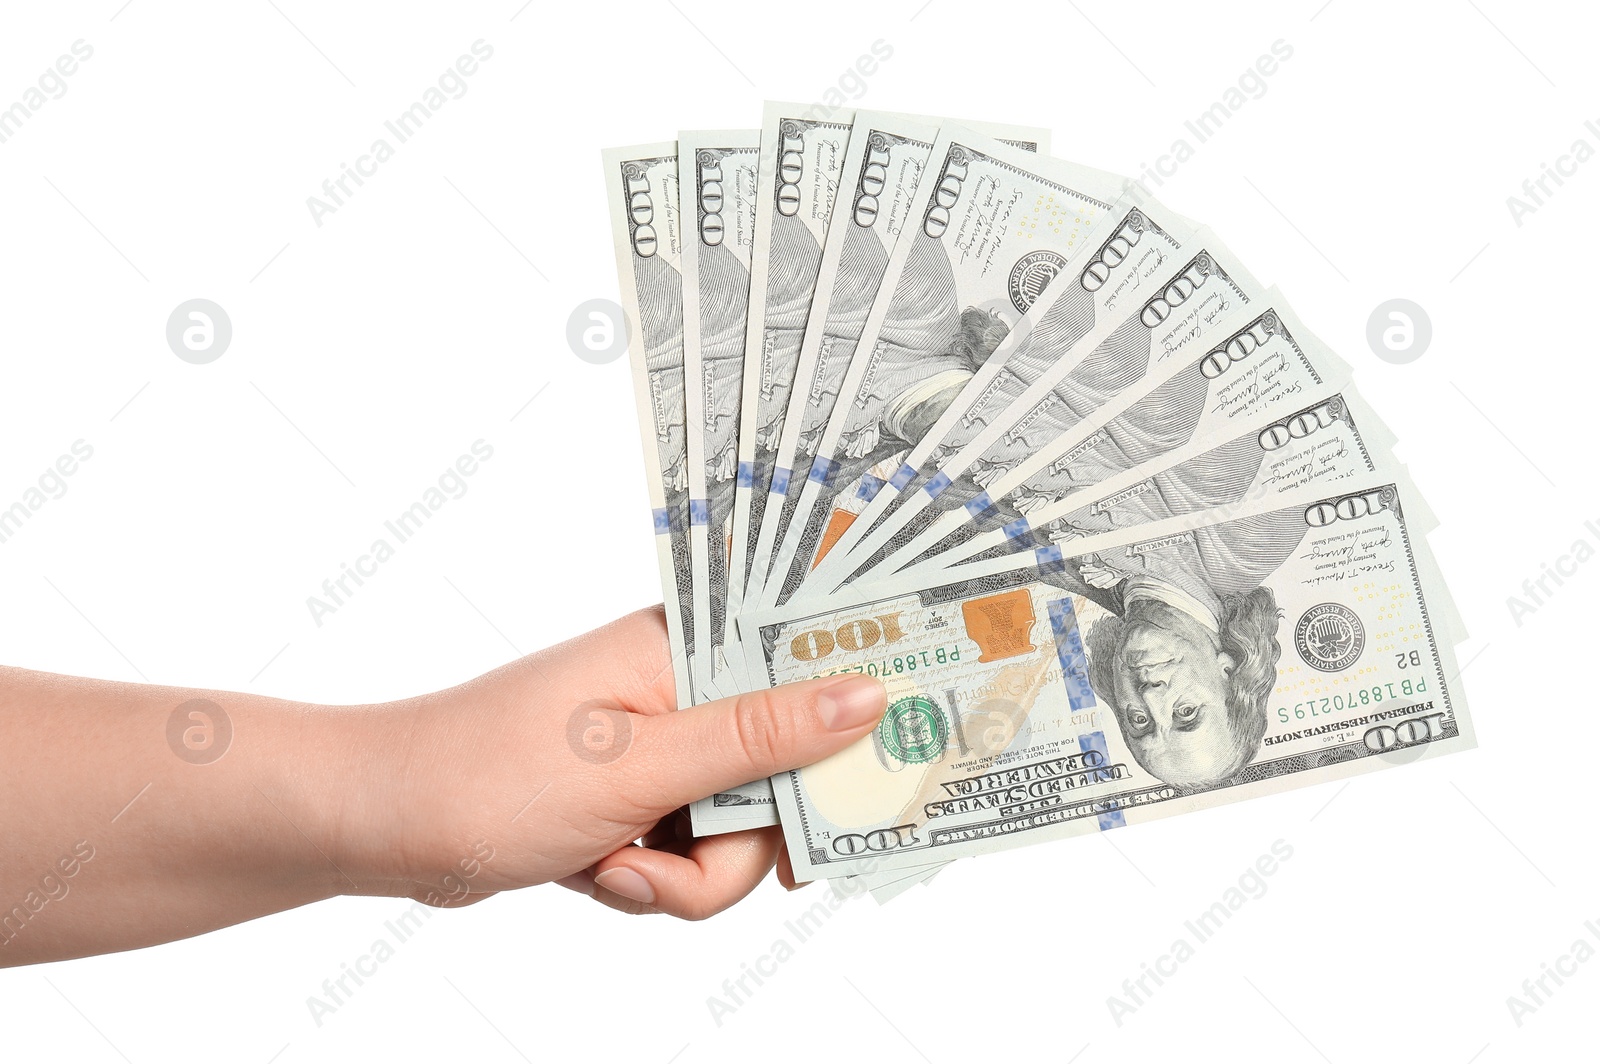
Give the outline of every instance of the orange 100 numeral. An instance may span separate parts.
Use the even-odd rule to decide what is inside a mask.
[[[899,611],[875,617],[849,621],[833,630],[819,629],[803,632],[791,640],[791,653],[796,660],[810,662],[825,657],[838,648],[853,652],[868,649],[880,643],[891,644],[905,637],[899,623]]]

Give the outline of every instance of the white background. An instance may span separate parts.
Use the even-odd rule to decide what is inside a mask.
[[[626,364],[586,365],[566,346],[566,317],[580,301],[616,297],[599,148],[757,122],[763,98],[819,100],[880,37],[894,52],[859,92],[861,105],[1049,126],[1057,154],[1123,173],[1151,164],[1279,38],[1294,55],[1157,195],[1210,225],[1350,363],[1442,523],[1432,541],[1472,635],[1460,652],[1481,748],[1468,754],[1107,835],[961,863],[885,908],[852,901],[719,1026],[706,1005],[827,888],[787,895],[770,881],[746,903],[702,925],[624,917],[550,886],[435,915],[349,1002],[317,1026],[305,1001],[370,946],[404,902],[346,898],[153,950],[0,973],[0,1035],[7,1058],[76,1060],[617,1059],[640,1061],[1075,1059],[1512,1060],[1569,1055],[1600,990],[1600,964],[1586,964],[1518,1027],[1505,1002],[1600,917],[1592,839],[1593,601],[1600,565],[1587,565],[1518,625],[1506,602],[1600,520],[1592,469],[1592,254],[1600,161],[1581,168],[1519,227],[1505,202],[1598,119],[1592,14],[1572,4],[1358,2],[1179,4],[810,3],[340,5],[101,0],[8,8],[0,22],[0,106],[7,106],[79,38],[95,49],[67,86],[0,149],[0,506],[9,506],[80,437],[95,455],[0,551],[0,657],[32,668],[353,703],[442,688],[660,598]],[[315,626],[305,601],[481,437],[495,456],[348,604]],[[481,37],[494,58],[339,211],[315,225],[305,203]],[[1119,1026],[1107,1003],[1279,838],[1294,848],[1266,888]],[[179,361],[163,335],[171,309],[194,296],[217,300],[233,319],[233,345],[210,366]],[[1380,362],[1365,342],[1368,313],[1395,296],[1416,300],[1433,319],[1432,346],[1411,365]]]

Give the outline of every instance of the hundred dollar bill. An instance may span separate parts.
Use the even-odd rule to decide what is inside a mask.
[[[860,110],[856,114],[840,174],[840,193],[845,205],[837,226],[829,224],[797,357],[789,378],[787,407],[775,421],[777,439],[769,458],[760,458],[757,469],[770,461],[771,473],[753,474],[752,480],[765,479],[769,498],[761,505],[761,521],[751,521],[750,567],[744,599],[758,602],[775,546],[792,519],[806,473],[810,467],[894,247],[908,219],[917,187],[940,126],[937,118]],[[1044,150],[1048,140],[1045,130],[969,122],[966,126],[1030,153]],[[763,430],[757,446],[765,447],[774,435]]]
[[[877,543],[877,551],[854,569],[859,575],[878,567],[890,572],[942,537],[931,532],[942,518],[951,522],[988,511],[994,497],[1011,486],[1004,478],[1018,468],[1034,469],[1039,454],[1078,454],[1096,430],[1183,367],[1217,337],[1222,327],[1262,299],[1263,290],[1209,232],[1203,231],[1121,310],[1126,316],[1114,327],[1100,325],[1077,345],[1092,348],[1087,355],[1062,359],[1071,372],[1042,374],[1012,404],[951,453],[946,453],[918,498],[888,517],[862,546],[862,553]],[[1184,417],[1180,411],[1157,417],[1152,441],[1169,431],[1168,443],[1175,446],[1184,439]],[[814,591],[827,590],[819,580]],[[1046,309],[1040,323],[1052,316]]]
[[[1234,440],[1212,447],[1200,441],[1177,453],[1102,482],[1095,489],[1073,496],[1076,506],[1048,524],[1041,513],[1037,532],[1009,538],[1001,528],[984,537],[990,548],[974,555],[974,560],[1054,545],[1071,554],[1073,540],[1114,532],[1137,532],[1137,526],[1177,515],[1207,512],[1219,519],[1269,493],[1303,492],[1311,485],[1325,491],[1344,479],[1372,476],[1395,444],[1391,433],[1353,393],[1335,393],[1265,424],[1256,424]],[[873,896],[882,904],[934,874],[942,864],[897,877],[893,872],[870,876]]]
[[[1197,525],[1191,515],[1145,525],[1140,540],[1107,547],[1100,536],[1075,542],[1071,557],[1055,547],[945,571],[948,584],[875,586],[873,599],[830,609],[749,618],[751,665],[769,685],[855,670],[881,676],[889,690],[889,709],[874,733],[820,764],[773,778],[791,861],[798,880],[907,867],[1118,827],[1469,748],[1473,738],[1451,645],[1460,626],[1419,531],[1408,521],[1414,490],[1397,475],[1326,495],[1267,498],[1220,523]]]
[[[819,195],[813,202],[814,213],[827,214],[824,247],[809,294],[799,290],[804,270],[790,278],[798,287],[781,295],[785,307],[809,300],[799,353],[792,367],[783,365],[781,356],[794,336],[763,337],[758,402],[770,385],[775,400],[758,409],[750,490],[764,492],[758,521],[748,514],[742,535],[736,506],[734,543],[756,541],[749,560],[749,588],[760,588],[777,534],[787,522],[798,494],[788,494],[793,458],[784,465],[779,456],[803,453],[813,432],[821,432],[864,319],[937,132],[937,119],[864,111],[857,114],[839,172],[853,180],[847,227],[831,226],[831,201],[825,205]],[[692,811],[696,835],[746,828],[752,809],[763,809],[776,824],[769,781],[759,780],[696,806]],[[981,123],[976,128],[1029,152],[1046,146],[1045,130]],[[757,199],[757,258],[760,262],[762,197]],[[793,380],[812,382],[804,396],[793,393]],[[788,406],[780,411],[776,398],[788,391]],[[814,168],[820,176],[828,169],[819,161]]]
[[[841,376],[854,340],[850,322],[858,332],[895,235],[898,194],[883,198],[883,211],[874,210],[867,226],[828,227],[819,267],[819,286],[814,286],[795,369],[795,381],[813,381],[813,374]],[[841,173],[863,174],[870,169],[875,187],[890,174],[920,174],[937,127],[861,113],[852,128]],[[761,778],[691,809],[695,835],[715,834],[748,826],[753,812],[765,813],[771,825],[779,821],[770,783]],[[762,585],[773,541],[792,507],[786,500],[790,463],[776,457],[763,508],[745,594]],[[775,455],[791,454],[801,448],[806,419],[794,414],[811,406],[791,386],[785,418],[774,426],[780,436]],[[866,213],[855,213],[854,223],[866,218]],[[859,316],[853,309],[853,302],[862,302]],[[768,440],[763,423],[759,442]],[[838,277],[838,291],[828,280]],[[824,393],[830,411],[833,397]],[[740,442],[751,430],[744,426]],[[850,209],[858,212],[860,198]]]
[[[908,212],[914,226],[896,245],[863,329],[860,353],[851,360],[790,523],[777,550],[762,600],[765,605],[785,603],[843,530],[850,516],[834,514],[833,501],[882,482],[964,387],[976,366],[984,361],[1107,210],[1121,183],[1115,176],[1057,160],[1037,159],[959,127],[945,126],[930,155],[930,167]]]
[[[679,208],[677,146],[670,143],[604,150],[603,164],[623,308],[627,321],[630,365],[642,444],[679,706],[689,705],[693,700],[693,648],[695,638],[689,536],[689,482],[686,451],[681,256],[683,236]]]
[[[890,538],[910,515],[896,516],[905,506],[914,510],[925,491],[938,490],[937,474],[946,457],[960,453],[976,436],[1004,418],[1031,388],[1045,388],[1075,369],[1154,287],[1166,280],[1175,265],[1187,262],[1197,249],[1193,230],[1154,203],[1138,208],[1119,202],[1110,213],[1113,219],[1063,268],[1068,280],[1045,290],[926,434],[911,449],[897,471],[883,485],[873,485],[870,500],[856,500],[863,511],[808,579],[816,591],[826,590],[840,584],[853,572],[873,569],[909,537]],[[1130,378],[1139,364],[1114,358],[1120,347],[1113,345],[1108,372]]]
[[[870,894],[880,906],[885,904],[918,885],[930,883],[950,862],[946,862],[932,867],[929,871],[901,878],[889,883],[869,887]]]
[[[1309,488],[1330,493],[1344,480],[1369,476],[1391,458],[1394,436],[1355,393],[1347,389],[1314,396],[1308,403],[1304,389],[1283,396],[1291,410],[1279,403],[1247,423],[1231,425],[1237,434],[1221,443],[1205,438],[1088,486],[1031,506],[1028,498],[1017,502],[1026,512],[1013,520],[989,521],[972,537],[953,535],[943,542],[960,541],[943,552],[931,548],[929,556],[906,569],[943,568],[1054,545],[1071,554],[1074,541],[1133,529],[1170,517],[1242,506],[1264,496],[1303,492]]]
[[[883,905],[921,883],[928,883],[951,862],[945,862],[908,869],[896,869],[880,873],[850,875],[831,879],[832,884],[848,884],[857,889],[866,889],[879,905]]]
[[[1070,555],[1074,541],[1110,533],[1137,534],[1139,526],[1183,514],[1205,514],[1218,520],[1267,495],[1336,490],[1335,485],[1352,478],[1371,478],[1389,456],[1395,441],[1385,425],[1352,392],[1334,393],[1264,424],[1256,424],[1235,439],[1212,447],[1203,441],[1106,481],[1073,497],[1070,510],[1065,501],[1039,515],[1034,532],[1009,536],[1010,529],[995,529],[968,546],[978,549],[969,562],[1053,546]],[[880,904],[931,877],[943,864],[898,875],[893,872],[874,874],[867,885]],[[927,567],[949,564],[944,557],[934,557]],[[936,583],[943,578],[930,573],[924,578]],[[1062,515],[1047,521],[1059,509]]]
[[[771,487],[771,480],[805,327],[812,305],[823,252],[851,134],[853,109],[769,101],[762,119],[749,302],[729,569],[728,598],[735,606],[742,601]]]
[[[1071,279],[1043,292],[925,436],[910,451],[895,474],[883,485],[872,485],[871,499],[846,501],[841,510],[856,501],[864,511],[811,576],[816,591],[830,589],[858,565],[862,576],[910,536],[891,542],[887,532],[866,541],[864,562],[853,555],[853,548],[895,512],[896,504],[919,497],[945,457],[959,451],[987,426],[1005,417],[1012,405],[1042,378],[1055,382],[1078,366],[1090,346],[1121,321],[1129,305],[1165,280],[1174,262],[1186,262],[1196,249],[1193,224],[1144,196],[1136,207],[1120,200],[1101,229],[1061,270]],[[934,873],[913,874],[893,887],[873,886],[874,896],[885,901]],[[872,551],[888,540],[889,544],[875,558]]]
[[[685,404],[689,413],[686,452],[695,643],[693,647],[693,701],[713,700],[726,693],[718,675],[726,621],[726,530],[731,518],[732,478],[736,455],[749,264],[752,245],[758,133],[754,131],[696,131],[680,134],[680,214],[687,228],[683,245],[685,364]],[[711,834],[769,823],[774,814],[769,786],[749,785],[702,800],[690,808],[691,823],[697,834]]]
[[[1219,322],[1196,330],[1186,346],[1194,357],[1168,362],[1165,372],[1153,372],[1137,386],[1090,409],[1068,392],[1064,408],[1084,410],[1083,417],[1056,415],[1036,437],[1010,448],[1006,466],[995,461],[977,475],[983,476],[982,493],[959,508],[923,509],[900,536],[898,552],[876,563],[884,572],[924,564],[936,556],[956,550],[943,565],[965,554],[957,549],[986,529],[1000,529],[1011,537],[1026,538],[1033,512],[1091,488],[1140,464],[1177,451],[1215,442],[1272,413],[1303,404],[1306,399],[1349,380],[1349,367],[1301,326],[1276,289],[1266,295]]]
[[[752,555],[744,600],[746,609],[760,601],[774,550],[791,521],[818,439],[826,424],[892,250],[906,222],[907,211],[938,131],[936,122],[858,110],[841,173],[841,225],[830,224],[773,461],[773,469]]]
[[[728,585],[728,548],[732,522],[751,259],[753,246],[759,131],[688,131],[679,134],[681,215],[686,231],[682,250],[685,400],[688,414],[687,457],[695,642],[696,692],[708,699],[720,696],[717,677],[727,669],[723,655]]]

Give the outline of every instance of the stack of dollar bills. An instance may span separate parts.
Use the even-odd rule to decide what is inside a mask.
[[[1047,131],[992,123],[770,103],[757,130],[680,131],[675,141],[604,151],[604,169],[678,696],[683,706],[810,677],[863,672],[885,682],[890,706],[873,734],[825,762],[709,798],[691,811],[698,835],[781,823],[797,880],[856,876],[882,900],[922,881],[951,859],[1123,826],[1472,747],[1454,650],[1466,634],[1425,541],[1433,519],[1392,453],[1393,436],[1352,389],[1350,367],[1312,335],[1280,292],[1260,282],[1212,230],[1174,213],[1128,178],[1050,157]]]

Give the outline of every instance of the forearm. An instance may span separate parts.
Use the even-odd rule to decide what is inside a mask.
[[[746,895],[773,866],[782,839],[773,828],[691,839],[683,806],[720,791],[830,756],[868,733],[884,711],[884,688],[870,677],[833,677],[678,710],[665,619],[659,608],[637,613],[444,691],[381,705],[331,708],[248,695],[94,681],[0,668],[0,821],[7,836],[0,854],[0,966],[153,946],[340,894],[388,895],[440,906],[466,904],[503,891],[558,881],[618,910],[705,918]]]
[[[406,709],[394,706],[325,708],[255,696],[79,679],[0,668],[0,818],[7,841],[0,855],[0,966],[129,949],[188,936],[343,893],[392,893],[401,890],[383,861],[389,825],[381,796],[395,787]]]

